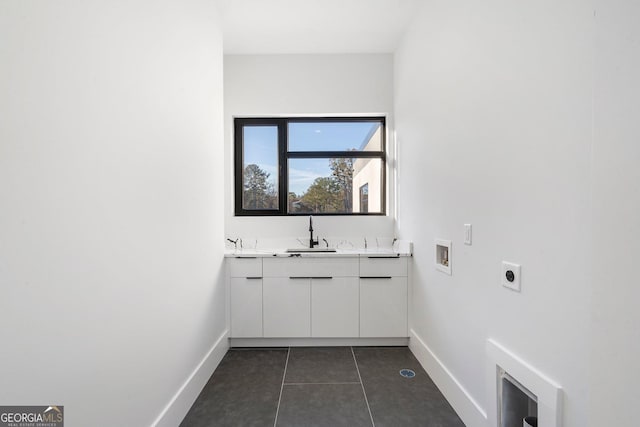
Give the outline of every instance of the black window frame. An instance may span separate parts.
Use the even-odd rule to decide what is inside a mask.
[[[386,170],[386,116],[355,116],[352,117],[234,117],[234,174],[235,216],[307,216],[311,214],[315,216],[386,216],[387,175]],[[347,213],[343,212],[317,213],[302,212],[294,213],[288,212],[288,163],[289,159],[313,159],[316,158],[372,158],[381,160],[381,211],[372,213],[352,212]],[[244,209],[242,205],[243,189],[243,126],[265,126],[278,127],[278,209]],[[288,151],[288,124],[298,122],[315,122],[319,123],[326,122],[330,123],[341,122],[365,122],[378,121],[382,127],[381,132],[381,151]]]

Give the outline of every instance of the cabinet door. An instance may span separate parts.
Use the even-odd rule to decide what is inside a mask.
[[[311,296],[311,280],[307,278],[298,279],[285,277],[271,278],[264,277],[263,282],[263,305],[264,337],[282,337],[293,338],[310,336]]]
[[[231,337],[238,338],[251,338],[263,336],[262,302],[263,290],[262,278],[230,278],[231,328]]]
[[[360,337],[407,337],[407,277],[387,277],[385,278],[360,278]]]
[[[359,318],[358,314],[359,300],[359,285],[357,277],[339,277],[327,279],[312,279],[311,286],[311,331],[313,337],[359,337]]]

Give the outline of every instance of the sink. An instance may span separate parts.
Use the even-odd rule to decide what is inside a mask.
[[[285,249],[287,253],[335,253],[337,249],[331,248],[293,248],[289,249]]]

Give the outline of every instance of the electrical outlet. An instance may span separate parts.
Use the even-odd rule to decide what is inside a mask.
[[[503,261],[502,264],[502,286],[513,290],[517,292],[521,292],[521,265]]]

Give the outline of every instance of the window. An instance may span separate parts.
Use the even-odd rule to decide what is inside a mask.
[[[385,211],[385,119],[381,117],[344,118],[235,118],[235,215],[383,215]]]

